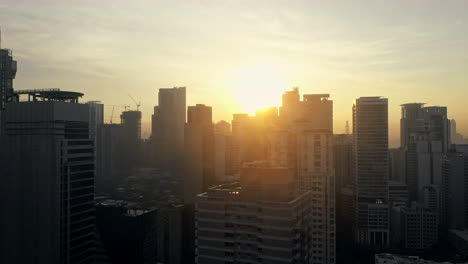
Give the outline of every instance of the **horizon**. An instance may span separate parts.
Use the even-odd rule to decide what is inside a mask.
[[[0,0],[0,9],[2,32],[2,47],[11,49],[18,64],[18,73],[13,85],[17,90],[50,87],[83,92],[85,101],[98,100],[104,102],[106,122],[109,118],[111,105],[135,105],[129,95],[141,102],[142,120],[144,135],[148,138],[153,108],[157,103],[157,92],[159,88],[187,86],[187,105],[203,104],[213,106],[213,121],[232,121],[232,114],[245,112],[250,114],[269,105],[279,106],[283,92],[297,86],[302,94],[328,93],[334,102],[334,133],[344,133],[346,120],[351,124],[351,107],[355,99],[366,96],[383,96],[389,99],[389,141],[391,147],[399,146],[399,134],[400,104],[420,102],[430,105],[447,106],[449,119],[456,119],[458,132],[468,136],[468,120],[464,106],[467,95],[468,35],[468,19],[463,11],[468,7],[468,2],[454,1],[441,4],[435,1],[366,1],[358,5],[345,0],[341,4],[297,1],[285,7],[278,1],[260,1],[253,3],[244,1],[216,3],[204,1],[166,3],[149,1],[142,1],[128,6],[125,1],[102,2],[84,1],[70,5],[56,1],[19,1],[7,4],[5,0]],[[120,111],[115,110],[114,121]]]

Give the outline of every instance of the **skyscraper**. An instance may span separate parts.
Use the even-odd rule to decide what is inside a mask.
[[[185,168],[183,177],[184,187],[184,200],[186,203],[193,204],[195,200],[196,195],[205,191],[215,182],[214,173],[214,127],[212,121],[212,108],[198,103],[196,106],[189,106],[187,111],[188,113],[188,119],[185,128],[184,136],[185,138]]]
[[[2,138],[2,146],[0,172],[3,181],[0,187],[0,209],[5,213],[0,214],[0,263],[94,263],[95,218],[94,205],[94,146],[89,137],[89,105],[77,103],[82,93],[55,91],[39,91],[17,92],[16,97],[21,93],[27,94],[29,98],[33,97],[32,101],[6,103],[3,123],[5,132]]]
[[[0,91],[0,121],[1,119],[3,110],[5,110],[6,103],[13,97],[13,79],[15,78],[17,69],[17,61],[13,60],[12,51],[8,49],[0,49]],[[0,123],[0,136],[2,133],[1,122]]]
[[[163,88],[159,89],[158,98],[158,106],[154,106],[154,113],[152,117],[152,133],[151,138],[153,147],[154,163],[155,165],[164,171],[169,171],[175,173],[180,173],[180,157],[182,157],[184,152],[184,125],[186,121],[186,87],[175,87],[173,88]]]
[[[225,121],[220,121],[215,124],[215,133],[214,138],[215,136],[214,142],[215,152],[214,156],[215,162],[215,176],[217,181],[224,181],[226,177],[226,167],[228,155],[228,141],[231,135],[231,127],[229,123]]]
[[[127,173],[125,170],[126,165],[125,158],[128,158],[128,154],[124,148],[125,145],[123,143],[124,135],[121,124],[103,124],[98,126],[95,147],[96,145],[96,193],[109,193]]]
[[[96,141],[97,131],[98,127],[104,123],[104,105],[99,101],[90,101],[86,103],[89,105],[89,115],[90,137],[94,140]]]
[[[141,152],[142,148],[141,133],[141,119],[142,115],[141,111],[124,111],[121,115],[121,130],[122,134],[121,143],[123,154],[124,152],[125,159],[122,160],[123,164],[123,168],[126,172],[130,172],[134,168],[141,164],[142,162]]]
[[[240,182],[211,187],[207,192],[197,195],[196,214],[196,264],[213,263],[316,263],[312,262],[311,231],[312,222],[310,218],[311,214],[310,191],[300,192],[296,187],[294,170],[282,167],[272,167],[262,162],[244,163],[240,176]]]
[[[402,104],[401,127],[401,147],[405,154],[405,176],[410,194],[411,201],[422,201],[422,189],[426,186],[432,184],[441,184],[441,163],[442,155],[448,151],[450,143],[450,124],[447,118],[447,107],[424,107],[423,103]]]
[[[361,97],[355,101],[353,108],[353,139],[355,190],[355,239],[357,243],[364,245],[380,247],[388,247],[389,243],[389,218],[388,197],[388,189],[387,185],[388,177],[388,99],[380,97]]]
[[[329,94],[316,94],[304,95],[304,101],[299,101],[298,88],[283,95],[283,105],[280,109],[279,126],[269,133],[269,160],[275,166],[280,166],[294,169],[299,190],[311,192],[311,239],[312,252],[310,263],[336,263],[336,244],[335,177],[333,151],[333,103],[329,98]]]

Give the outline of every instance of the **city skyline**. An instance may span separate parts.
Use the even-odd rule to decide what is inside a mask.
[[[435,1],[366,1],[360,5],[345,0],[340,4],[298,1],[284,7],[279,1],[233,2],[214,3],[205,1],[170,3],[142,1],[130,6],[123,1],[103,2],[81,1],[72,5],[53,1],[16,1],[12,3],[1,0],[0,11],[3,35],[2,46],[12,49],[19,64],[15,89],[26,89],[52,87],[85,92],[85,100],[101,100],[106,106],[105,121],[109,120],[111,109],[109,105],[128,105],[135,107],[128,93],[142,103],[144,136],[149,136],[152,109],[157,103],[157,89],[164,87],[187,86],[187,105],[202,103],[213,106],[213,121],[232,120],[232,113],[252,112],[272,104],[278,106],[281,94],[297,85],[302,94],[330,93],[334,101],[334,133],[344,133],[346,121],[351,121],[351,108],[354,100],[361,96],[383,96],[389,99],[389,124],[390,146],[398,146],[400,104],[420,102],[430,105],[443,105],[449,107],[448,117],[457,119],[459,133],[468,135],[468,117],[463,114],[466,95],[466,65],[468,50],[466,33],[468,26],[468,19],[464,13],[468,3],[463,1],[450,1],[442,4]]]

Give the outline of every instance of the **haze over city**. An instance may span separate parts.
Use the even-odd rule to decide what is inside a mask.
[[[130,6],[127,1],[18,1],[0,0],[0,14],[2,30],[2,46],[12,49],[19,63],[15,89],[26,89],[56,87],[84,92],[86,100],[101,100],[106,104],[105,119],[109,121],[111,105],[126,105],[136,108],[128,94],[141,101],[143,117],[143,136],[149,136],[152,108],[157,102],[157,90],[162,87],[187,86],[187,105],[203,102],[213,107],[213,120],[231,120],[233,113],[245,112],[253,114],[255,110],[271,105],[278,106],[283,92],[297,85],[303,93],[329,93],[334,102],[334,133],[343,133],[347,119],[351,123],[351,109],[354,99],[360,96],[384,96],[389,98],[390,145],[398,147],[400,104],[416,102],[448,106],[448,116],[457,120],[458,132],[468,135],[468,116],[464,114],[468,88],[468,28],[468,1],[287,1],[133,1]]]

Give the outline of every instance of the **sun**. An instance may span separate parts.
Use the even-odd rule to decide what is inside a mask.
[[[270,64],[256,64],[237,68],[232,71],[232,79],[231,83],[233,91],[234,91],[235,99],[241,106],[241,111],[251,114],[254,114],[256,110],[260,110],[269,106],[279,106],[281,102],[281,94],[288,88],[288,84],[286,76],[286,71],[278,65]]]

